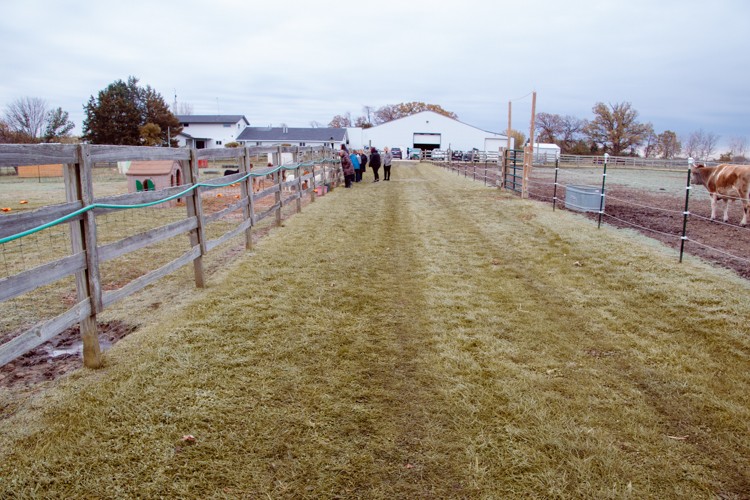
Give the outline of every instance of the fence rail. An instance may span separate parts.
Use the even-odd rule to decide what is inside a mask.
[[[97,368],[101,361],[95,317],[106,308],[192,262],[196,287],[204,287],[203,255],[231,239],[244,234],[246,250],[252,247],[251,229],[261,220],[275,213],[277,226],[281,224],[283,208],[296,202],[296,212],[301,212],[303,196],[308,196],[314,201],[317,188],[323,184],[336,185],[341,181],[341,169],[332,150],[324,147],[228,148],[206,150],[99,145],[0,145],[0,168],[45,164],[62,164],[67,202],[22,213],[3,215],[0,219],[0,246],[54,227],[68,232],[71,246],[70,254],[30,269],[0,278],[0,303],[75,275],[76,301],[65,312],[27,328],[0,346],[0,367],[79,323],[83,343],[84,365]],[[94,196],[92,172],[95,162],[175,160],[185,171],[184,184],[159,190],[98,197]],[[174,259],[130,281],[114,290],[103,290],[100,265],[180,235],[187,235],[190,247]],[[107,243],[99,240],[97,218],[113,212],[154,206],[179,198],[187,208],[182,219]],[[238,173],[200,183],[198,160],[232,160],[238,167]],[[227,186],[240,186],[239,199],[212,213],[204,209],[203,194]],[[240,210],[242,215],[232,228],[213,238],[208,238],[207,227]],[[273,159],[267,167],[253,168],[249,160],[265,156]],[[272,194],[275,198],[268,209],[256,213],[256,204]],[[274,185],[255,191],[254,179],[270,178]],[[290,163],[281,164],[290,154],[295,160]],[[293,179],[284,181],[287,172],[293,173]]]

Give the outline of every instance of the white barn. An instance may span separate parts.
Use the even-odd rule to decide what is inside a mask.
[[[534,162],[546,163],[549,162],[553,163],[560,158],[561,148],[557,145],[553,143],[534,143]]]
[[[408,149],[419,148],[424,150],[441,149],[447,149],[464,151],[475,148],[484,151],[497,151],[502,147],[507,147],[507,136],[483,130],[437,113],[430,111],[425,111],[391,121],[378,126],[365,129],[362,132],[364,146],[383,147],[400,147],[404,152]]]

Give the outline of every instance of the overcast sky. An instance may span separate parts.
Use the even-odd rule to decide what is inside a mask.
[[[355,119],[364,107],[419,101],[438,105],[457,114],[460,121],[490,131],[503,132],[507,126],[508,100],[513,100],[513,127],[528,133],[532,91],[537,90],[537,111],[590,119],[593,104],[631,102],[642,122],[651,122],[658,133],[670,129],[682,136],[699,129],[720,135],[722,145],[732,137],[750,138],[750,3],[745,0],[620,0],[570,0],[438,2],[434,0],[327,1],[265,0],[162,1],[0,0],[0,47],[0,107],[20,97],[39,97],[69,112],[80,134],[85,102],[109,84],[132,75],[161,94],[167,102],[190,103],[195,114],[244,114],[253,126],[273,125],[310,126],[312,120],[327,125],[334,115],[350,112]]]

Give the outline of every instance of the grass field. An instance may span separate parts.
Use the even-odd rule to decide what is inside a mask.
[[[750,399],[750,285],[732,274],[691,259],[679,265],[673,252],[632,232],[597,227],[580,216],[519,199],[424,164],[409,167],[396,164],[392,182],[364,183],[329,194],[262,240],[254,251],[214,278],[206,291],[184,291],[183,306],[158,310],[147,325],[109,350],[102,370],[80,370],[34,396],[21,399],[1,393],[4,411],[0,426],[0,497],[346,498],[747,498],[750,493]]]

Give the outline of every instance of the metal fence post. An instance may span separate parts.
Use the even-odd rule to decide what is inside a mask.
[[[691,190],[691,173],[694,162],[693,158],[689,156],[688,160],[687,181],[686,186],[685,203],[683,215],[683,229],[681,239],[679,262],[681,263],[683,260],[685,242],[687,239],[686,232],[689,213],[688,209],[690,192]]]
[[[559,165],[559,159],[555,159],[555,176],[553,192],[553,211],[555,211],[557,202],[557,189],[558,185]]]
[[[607,165],[609,157],[609,153],[604,153],[604,165],[602,177],[602,184],[600,196],[600,205],[598,221],[598,228],[600,228],[603,213],[605,197],[605,188]]]

